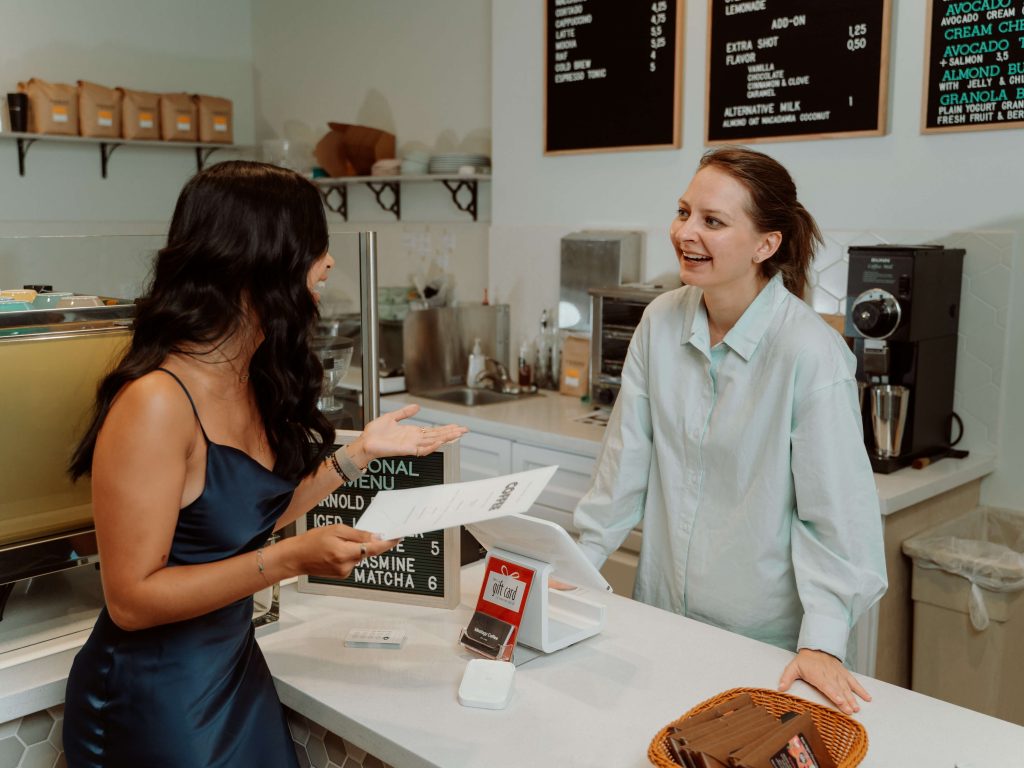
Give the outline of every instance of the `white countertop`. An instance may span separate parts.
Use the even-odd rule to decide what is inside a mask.
[[[554,392],[542,391],[536,396],[509,403],[469,407],[451,404],[403,393],[382,398],[382,411],[389,411],[408,403],[417,403],[422,408],[417,418],[439,423],[456,422],[475,432],[572,452],[591,457],[597,456],[604,433],[603,427],[580,423],[576,419],[593,410],[592,406],[581,403],[578,398],[563,396]],[[991,473],[996,467],[995,455],[971,453],[966,459],[944,458],[922,469],[905,468],[887,475],[875,474],[883,517]]]
[[[517,668],[511,704],[501,711],[466,708],[457,703],[457,690],[470,655],[457,645],[458,632],[468,620],[480,587],[482,568],[479,563],[462,570],[462,604],[454,611],[296,593],[290,586],[282,594],[283,619],[279,630],[260,639],[283,703],[399,768],[502,766],[647,766],[646,749],[659,729],[704,699],[733,687],[775,687],[790,653],[616,595],[593,596],[608,607],[608,621],[603,633],[556,653],[536,658]],[[1024,766],[1024,728],[874,680],[861,678],[875,701],[864,705],[857,718],[867,729],[870,745],[863,767],[922,766]],[[354,627],[404,628],[408,636],[401,651],[344,648],[345,632]],[[799,682],[790,692],[823,703],[821,696]]]
[[[469,656],[456,642],[475,605],[483,573],[479,562],[461,570],[461,604],[454,610],[410,606],[359,599],[297,593],[294,583],[282,588],[280,621],[261,630],[259,639],[284,704],[398,768],[491,766],[495,768],[545,765],[647,767],[646,749],[658,730],[704,699],[733,687],[774,687],[791,653],[612,594],[590,596],[607,607],[607,624],[600,634],[553,654],[540,656],[517,668],[512,701],[505,710],[470,709],[458,705],[457,690]],[[856,717],[867,729],[870,744],[863,768],[934,766],[985,768],[1024,767],[1024,728],[862,676],[873,698]],[[61,703],[73,649],[2,670],[0,722]],[[347,649],[342,640],[349,629],[362,628],[404,628],[408,639],[401,650]],[[815,691],[799,681],[790,693],[825,704]]]

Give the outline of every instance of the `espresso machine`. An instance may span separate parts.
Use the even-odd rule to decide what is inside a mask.
[[[958,420],[953,410],[958,325],[964,250],[935,245],[850,246],[845,335],[853,340],[864,423],[865,440],[874,471],[885,475],[923,458],[935,459],[947,454],[952,445],[953,422]]]

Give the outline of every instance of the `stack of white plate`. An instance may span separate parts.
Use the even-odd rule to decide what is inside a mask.
[[[489,173],[491,162],[488,156],[476,154],[448,153],[446,154],[438,154],[431,156],[429,163],[429,172],[436,174],[458,174],[460,169],[467,166],[473,168],[475,173]]]

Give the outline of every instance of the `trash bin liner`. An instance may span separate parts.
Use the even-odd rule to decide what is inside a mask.
[[[986,507],[979,507],[962,516],[903,541],[902,550],[921,568],[940,569],[959,576],[971,582],[968,611],[975,630],[982,631],[988,627],[989,617],[981,587],[996,592],[1012,592],[1024,590],[1024,512]]]

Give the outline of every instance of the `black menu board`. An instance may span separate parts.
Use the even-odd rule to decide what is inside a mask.
[[[706,143],[745,142],[878,135],[884,134],[891,0],[709,0],[708,81]]]
[[[930,0],[928,17],[922,133],[1009,128],[1024,125],[1024,4],[1019,0]]]
[[[546,0],[545,154],[680,147],[683,0]]]
[[[459,604],[460,531],[457,527],[404,538],[398,546],[378,556],[368,557],[344,579],[310,575],[299,577],[298,591],[452,608]],[[454,481],[458,458],[457,445],[449,445],[430,455],[381,458],[371,461],[365,474],[358,480],[344,484],[297,521],[299,533],[318,527],[339,524],[354,527],[379,491],[424,487]]]

